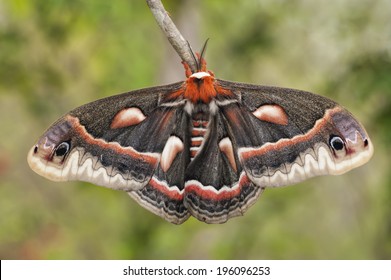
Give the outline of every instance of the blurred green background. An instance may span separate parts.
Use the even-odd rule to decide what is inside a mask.
[[[387,0],[341,0],[177,1],[164,1],[166,7],[194,49],[199,50],[206,38],[210,38],[206,57],[209,69],[222,79],[303,89],[331,97],[353,112],[365,126],[375,145],[375,155],[369,163],[342,176],[317,177],[292,187],[268,189],[244,217],[232,219],[221,225],[207,225],[192,218],[180,226],[172,225],[142,208],[125,193],[79,182],[57,183],[46,180],[30,170],[26,161],[26,153],[48,126],[66,112],[89,101],[138,88],[174,82],[185,78],[180,60],[162,34],[144,1],[67,0],[0,0],[0,259],[238,259],[390,259],[391,255],[391,105],[391,2]]]

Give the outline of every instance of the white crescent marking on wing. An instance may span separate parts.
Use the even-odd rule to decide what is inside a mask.
[[[144,120],[146,119],[146,117],[140,109],[136,107],[130,107],[132,108],[127,108],[120,111],[116,114],[111,124],[111,128],[116,129],[114,128],[119,128],[126,127],[139,124],[140,123]]]
[[[224,137],[219,143],[219,148],[221,152],[225,154],[231,166],[236,173],[237,169],[237,168],[235,160],[233,148],[231,140],[227,137]]]
[[[167,172],[178,153],[179,153],[184,150],[184,145],[182,141],[176,136],[170,136],[167,141],[163,150],[160,163],[161,167],[164,172]]]

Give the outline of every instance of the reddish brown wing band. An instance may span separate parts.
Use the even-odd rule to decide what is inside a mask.
[[[241,215],[255,202],[265,188],[293,184],[314,176],[328,174],[340,174],[367,162],[373,153],[373,146],[365,130],[351,114],[333,101],[311,93],[297,90],[236,83],[215,79],[212,72],[202,71],[189,75],[186,81],[169,85],[139,90],[99,100],[80,107],[68,113],[49,128],[29,152],[28,161],[32,169],[39,174],[55,181],[82,180],[107,187],[125,191],[142,206],[172,223],[180,224],[191,216],[208,223],[222,223],[233,217]]]

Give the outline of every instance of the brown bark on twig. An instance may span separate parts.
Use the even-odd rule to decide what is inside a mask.
[[[197,71],[197,66],[194,60],[191,48],[187,40],[186,41],[168,14],[160,0],[146,0],[147,3],[158,24],[175,50],[184,62],[188,64],[193,73]]]

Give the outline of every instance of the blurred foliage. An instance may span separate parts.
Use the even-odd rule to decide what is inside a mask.
[[[246,259],[389,259],[391,255],[391,175],[390,171],[391,115],[391,3],[386,0],[361,0],[351,1],[329,0],[313,1],[303,0],[199,1],[189,9],[185,9],[186,1],[164,1],[174,20],[196,13],[200,21],[196,24],[188,22],[201,40],[210,39],[206,57],[210,68],[219,78],[259,84],[270,84],[318,92],[331,97],[350,109],[365,125],[375,145],[375,154],[370,163],[343,176],[315,178],[294,187],[267,190],[257,203],[242,217],[233,219],[222,225],[206,225],[192,218],[181,226],[174,226],[140,207],[125,194],[81,182],[56,183],[45,180],[31,171],[26,164],[26,153],[47,126],[72,108],[98,98],[134,89],[158,84],[170,64],[180,66],[180,59],[167,59],[167,51],[171,48],[157,26],[144,1],[62,0],[1,0],[0,5],[0,162],[0,259],[189,259],[193,258]],[[193,49],[199,49],[203,43],[197,42]]]

